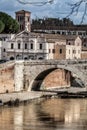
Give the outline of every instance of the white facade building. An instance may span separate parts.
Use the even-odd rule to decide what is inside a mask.
[[[15,36],[11,39],[4,42],[2,40],[2,46],[1,50],[2,50],[3,59],[9,60],[20,59],[36,59],[34,60],[39,59],[48,59],[48,44],[47,44],[45,39],[42,35],[42,37],[40,36],[36,36],[29,32],[25,30],[20,33],[16,35],[13,35]]]
[[[1,41],[0,44],[0,59],[8,60],[21,59],[30,59],[34,60],[45,59],[53,59],[57,60],[68,59],[81,59],[82,47],[82,41],[80,37],[79,36],[71,37],[67,37],[51,35],[50,34],[46,35],[32,33],[25,30],[19,33],[20,34],[15,35],[9,39],[5,41]]]
[[[81,54],[82,42],[80,38],[81,37],[76,37],[76,39],[68,39],[66,43],[66,59],[81,59]]]
[[[54,59],[54,43],[49,43],[48,50],[49,51],[48,55],[48,59]]]

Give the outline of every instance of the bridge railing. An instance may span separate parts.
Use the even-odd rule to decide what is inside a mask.
[[[58,64],[62,65],[73,64],[86,64],[87,63],[87,59],[81,60],[82,59],[69,60],[70,59],[64,60],[55,60],[51,59],[53,60],[29,60],[23,61],[27,64],[30,64],[28,63],[33,64],[51,64],[49,65],[53,64],[51,65],[56,64],[54,65]]]
[[[72,64],[70,65],[75,64],[87,64],[87,59],[80,59],[68,60],[70,59],[64,60],[57,60],[51,59],[53,60],[21,60],[21,62],[25,62],[23,63],[28,64],[36,65],[34,64],[38,65],[36,64],[42,64],[40,65],[44,64],[48,65],[46,64],[51,65],[57,65],[57,64],[61,65],[65,65]],[[20,61],[20,60],[15,61],[17,60],[13,61],[9,61],[2,64],[0,64],[0,69],[3,68],[8,67],[15,64],[16,62],[19,63]]]

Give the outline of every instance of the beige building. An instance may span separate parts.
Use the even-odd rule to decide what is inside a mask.
[[[55,49],[54,51],[54,45],[55,43],[51,41],[49,42],[48,40],[48,59],[54,59],[54,55],[55,51],[54,53]]]
[[[82,45],[82,41],[80,37],[78,36],[71,36],[73,37],[67,36],[62,36],[56,35],[54,34],[55,37],[53,37],[51,36],[50,38],[50,34],[49,33],[49,38],[47,38],[49,52],[48,59],[54,59],[58,60],[65,59],[81,59],[81,53]],[[51,37],[54,38],[52,40]]]
[[[1,50],[0,49],[1,55],[1,59],[5,59],[9,60],[14,59],[47,59],[53,59],[57,60],[66,59],[81,59],[87,58],[87,50],[86,43],[85,41],[83,45],[82,43],[82,39],[78,36],[64,36],[56,34],[46,34],[32,33],[26,30],[25,30],[15,35],[14,35],[9,39],[5,41],[2,41]]]
[[[66,59],[81,59],[81,54],[82,42],[80,38],[81,37],[77,37],[74,39],[67,39],[66,42]]]

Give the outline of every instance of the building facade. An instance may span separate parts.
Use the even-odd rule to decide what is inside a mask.
[[[77,37],[60,37],[62,38],[58,37],[60,38],[58,39],[53,40],[56,42],[52,43],[50,42],[48,43],[49,45],[48,49],[49,47],[49,58],[48,59],[62,60],[67,59],[72,59],[70,60],[75,59],[81,59],[81,54],[82,56],[81,52],[82,54],[82,41],[80,37],[79,36]]]
[[[34,60],[45,59],[53,59],[58,60],[71,59],[81,59],[87,58],[87,47],[85,47],[86,41],[83,45],[82,39],[78,36],[73,37],[66,37],[53,34],[53,35],[47,34],[49,35],[43,34],[43,35],[41,34],[33,33],[26,30],[23,31],[17,34],[13,35],[14,36],[5,41],[1,41],[0,45],[0,59],[10,60],[19,59],[30,59]]]
[[[2,45],[1,49],[2,51],[2,55],[3,59],[9,60],[20,59],[27,59],[25,60],[30,59],[34,60],[38,59],[36,60],[41,59],[48,59],[48,44],[46,42],[45,38],[40,36],[36,36],[25,30],[20,33],[16,35],[11,39],[8,39],[10,40],[3,42],[2,40]]]
[[[78,37],[78,35],[82,37],[87,37],[87,26],[85,25],[80,25],[70,26],[72,27],[68,26],[57,26],[53,25],[55,26],[49,26],[51,25],[47,26],[45,24],[44,28],[43,26],[36,26],[32,25],[31,27],[33,32],[43,33],[52,34],[66,35],[71,35],[69,36],[73,35],[77,35]]]
[[[87,38],[83,38],[85,39],[82,38],[82,47],[81,55],[81,59],[87,59]]]
[[[82,42],[80,38],[81,37],[77,37],[74,39],[67,39],[66,44],[66,59],[81,59],[81,54]]]

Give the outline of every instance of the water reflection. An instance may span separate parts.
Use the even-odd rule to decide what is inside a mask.
[[[24,105],[18,107],[14,107],[10,108],[8,107],[0,108],[0,130],[87,130],[87,99],[48,99],[38,102],[34,102]]]

